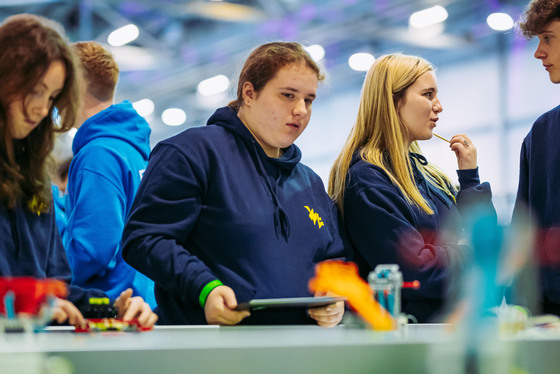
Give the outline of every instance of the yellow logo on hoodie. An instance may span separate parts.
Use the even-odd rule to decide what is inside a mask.
[[[318,224],[319,229],[323,227],[324,225],[322,218],[320,217],[318,213],[314,212],[314,210],[313,209],[308,207],[309,206],[304,206],[307,210],[309,213],[309,218],[313,221],[314,225]]]

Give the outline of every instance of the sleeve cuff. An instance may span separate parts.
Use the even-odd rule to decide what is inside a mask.
[[[215,288],[224,284],[219,280],[214,280],[205,285],[202,290],[199,296],[199,303],[202,308],[204,308],[206,301],[207,298],[210,292]]]
[[[474,187],[480,184],[480,180],[478,171],[478,167],[474,169],[469,169],[457,170],[458,179],[461,189],[464,189]]]

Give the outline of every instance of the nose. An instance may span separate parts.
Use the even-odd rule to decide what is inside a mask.
[[[546,57],[546,53],[544,49],[543,50],[542,46],[540,41],[534,54],[534,58],[542,60],[543,59]]]
[[[436,97],[433,107],[433,111],[437,114],[443,111],[443,108],[440,101]]]
[[[293,114],[296,115],[302,116],[307,114],[308,110],[306,103],[307,102],[303,99],[297,101],[293,110]]]
[[[32,104],[32,110],[31,112],[33,116],[33,120],[37,120],[40,121],[45,118],[48,114],[50,109],[50,100],[47,98],[43,98],[35,100],[34,100]]]

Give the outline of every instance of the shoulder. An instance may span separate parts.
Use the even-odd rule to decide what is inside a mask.
[[[546,112],[539,117],[536,122],[545,121],[552,119],[555,119],[560,117],[560,105]]]
[[[539,145],[539,147],[550,142],[551,141],[556,142],[560,136],[558,126],[560,126],[560,106],[559,106],[541,115],[534,123],[530,130],[523,141],[523,146],[530,149],[532,143]]]
[[[378,166],[363,160],[360,160],[356,162],[349,168],[348,175],[349,182],[352,182],[358,185],[390,186],[394,186],[393,185],[389,176],[382,168]]]
[[[536,120],[529,134],[534,133],[538,131],[548,130],[552,126],[557,127],[560,122],[560,106],[556,107],[543,114]]]
[[[310,181],[312,183],[317,183],[322,185],[320,186],[323,186],[323,182],[319,175],[312,169],[308,166],[304,164],[301,162],[299,162],[296,167],[297,173],[298,176],[304,177]]]
[[[178,134],[159,142],[155,147],[169,147],[188,152],[188,150],[195,148],[202,148],[225,142],[232,138],[231,134],[227,130],[220,126],[210,126],[193,127],[183,131]]]
[[[212,167],[216,165],[218,159],[227,160],[231,158],[232,152],[237,152],[238,147],[235,143],[234,136],[220,126],[202,126],[187,129],[176,135],[160,142],[155,146],[151,153],[148,165],[155,163],[167,165],[173,164],[182,165],[187,163],[193,166],[204,168]]]

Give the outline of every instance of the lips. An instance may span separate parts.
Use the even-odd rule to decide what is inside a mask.
[[[287,123],[288,126],[299,129],[300,128],[300,124],[296,123]]]
[[[547,71],[553,66],[551,65],[543,65],[546,71],[547,69]]]

